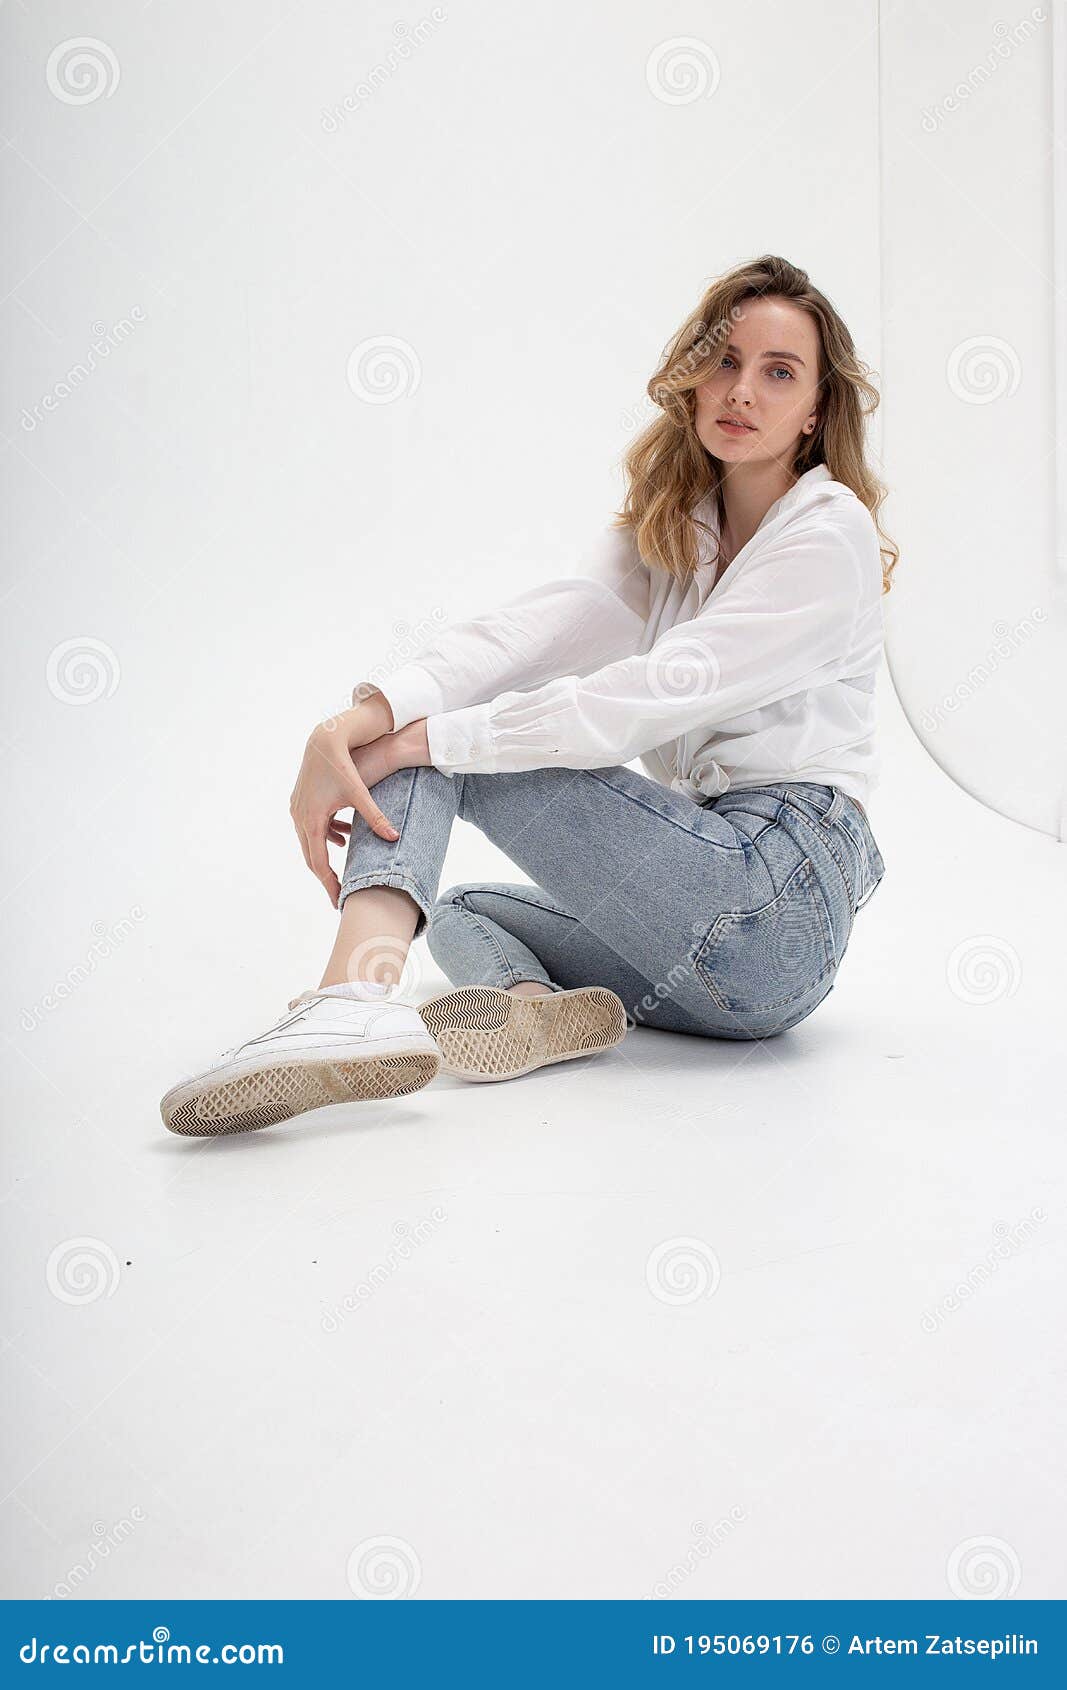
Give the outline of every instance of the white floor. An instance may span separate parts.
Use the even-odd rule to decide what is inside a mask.
[[[279,831],[240,872],[208,826],[177,842],[156,825],[120,837],[98,814],[5,904],[8,1133],[5,1375],[12,1402],[2,1487],[6,1596],[339,1598],[396,1591],[418,1597],[1062,1597],[1064,1566],[1064,983],[1066,847],[995,817],[949,783],[905,732],[892,747],[871,814],[889,873],[860,919],[834,994],[800,1029],[762,1048],[634,1031],[619,1052],[492,1087],[442,1080],[406,1101],[327,1110],[246,1138],[192,1144],[163,1133],[156,1103],[176,1074],[275,1017],[327,950],[333,912]],[[43,998],[123,914],[127,929],[57,1002]],[[473,833],[454,840],[455,880],[476,874]],[[417,996],[442,983],[424,956]],[[159,786],[145,800],[158,821],[165,808]]]

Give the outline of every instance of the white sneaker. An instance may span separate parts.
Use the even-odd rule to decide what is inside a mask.
[[[254,1130],[322,1106],[357,1100],[369,1100],[405,1095],[431,1082],[441,1066],[440,1054],[417,1009],[395,1000],[357,1000],[308,990],[290,1002],[288,1011],[265,1032],[223,1052],[204,1072],[184,1077],[161,1099],[162,1120],[170,1131],[187,1136],[210,1136]]]

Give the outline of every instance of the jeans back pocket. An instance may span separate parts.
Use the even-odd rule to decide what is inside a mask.
[[[779,893],[763,907],[747,912],[724,912],[717,917],[693,958],[696,972],[715,1003],[732,1015],[755,1018],[770,1015],[813,991],[837,967],[830,916],[810,859],[803,858]]]

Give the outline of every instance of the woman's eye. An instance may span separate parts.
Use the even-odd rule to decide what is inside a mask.
[[[789,377],[789,379],[795,379],[794,373],[786,366],[779,366],[774,368],[769,372],[774,375],[783,374]],[[730,355],[724,355],[722,359],[722,367],[733,364],[734,361]]]

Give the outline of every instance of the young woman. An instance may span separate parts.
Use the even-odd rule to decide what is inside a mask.
[[[877,522],[885,490],[865,462],[864,419],[879,401],[842,318],[801,269],[768,255],[719,277],[669,344],[647,391],[661,412],[628,451],[626,503],[572,575],[530,589],[489,613],[449,627],[391,676],[355,687],[353,708],[311,732],[289,806],[306,861],[340,912],[339,932],[319,985],[295,998],[277,1023],[171,1089],[161,1103],[170,1130],[197,1136],[250,1130],[332,1102],[407,1094],[444,1070],[474,1080],[499,1080],[618,1045],[630,1023],[715,1038],[764,1040],[798,1024],[831,992],[856,916],[885,873],[864,805],[878,776],[873,697],[883,638],[881,601],[899,554]],[[474,823],[533,883],[438,885],[455,816]],[[420,933],[455,988],[415,1007],[396,992],[409,946]],[[348,835],[347,865],[339,883],[326,849]]]

